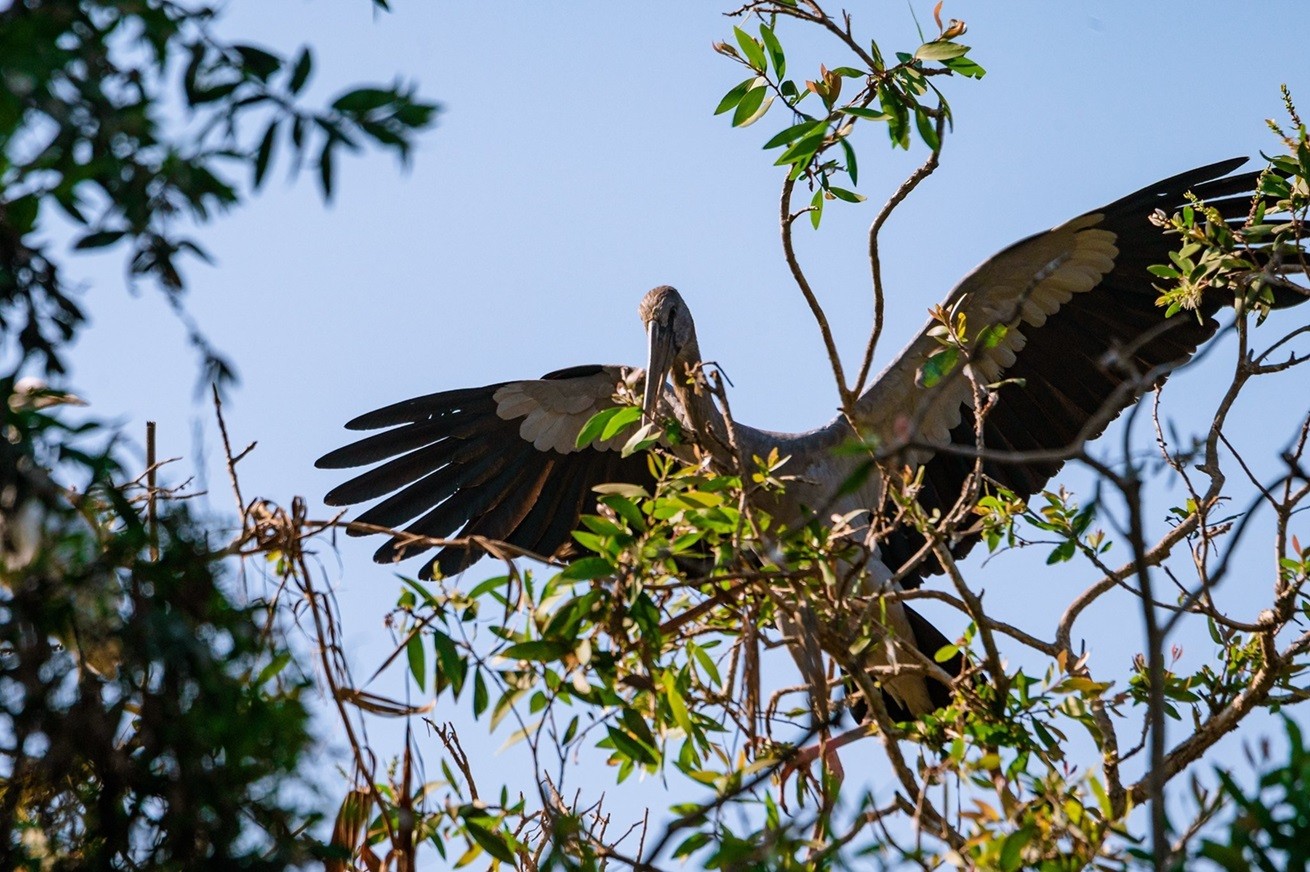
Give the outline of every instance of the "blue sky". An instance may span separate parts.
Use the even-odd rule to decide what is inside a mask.
[[[412,80],[443,107],[437,127],[424,136],[406,173],[380,154],[342,162],[334,203],[323,209],[308,174],[292,187],[279,164],[263,194],[204,231],[217,267],[193,266],[188,307],[213,342],[237,362],[244,382],[226,409],[236,442],[260,442],[242,467],[245,490],[284,503],[303,493],[318,518],[329,513],[318,500],[339,475],[313,469],[313,459],[344,441],[343,422],[361,412],[410,396],[594,362],[641,363],[644,347],[635,305],[648,287],[677,285],[695,313],[702,350],[733,379],[733,411],[742,421],[775,430],[807,429],[828,421],[838,403],[819,337],[781,258],[776,220],[780,173],[759,147],[785,120],[771,117],[742,132],[712,109],[744,73],[709,48],[732,26],[714,4],[393,2],[394,14],[374,15],[364,0],[348,2],[230,2],[220,32],[287,52],[306,42],[318,52],[311,94],[324,98],[356,80]],[[1164,176],[1201,164],[1276,147],[1263,119],[1282,116],[1278,86],[1285,81],[1310,111],[1310,67],[1304,58],[1310,7],[1303,4],[956,2],[942,14],[969,22],[968,42],[988,76],[943,84],[956,116],[939,171],[900,209],[883,236],[888,313],[880,364],[897,351],[962,275],[1001,247]],[[209,407],[194,398],[195,371],[182,329],[156,295],[127,293],[119,260],[74,260],[71,273],[86,282],[93,324],[75,348],[72,387],[136,434],[158,419],[161,456],[203,457],[213,511],[231,513]],[[862,207],[834,204],[820,233],[801,232],[801,253],[850,365],[862,348],[871,310],[864,238],[876,208],[925,153],[892,153],[877,130],[860,144]],[[381,618],[398,590],[392,569],[367,562],[375,543],[350,542],[324,561],[338,589],[359,674],[368,675],[387,649]],[[989,603],[1018,616],[1061,607],[1073,588],[1051,586],[1037,559],[989,569]],[[1243,401],[1238,435],[1282,446],[1304,397],[1297,375]],[[910,8],[931,28],[931,2],[854,4],[855,26],[890,50],[918,45]],[[792,27],[780,30],[793,70],[843,63],[838,47]],[[1199,408],[1220,384],[1226,363],[1184,375],[1172,387]],[[1110,608],[1098,626],[1130,648],[1136,629]]]

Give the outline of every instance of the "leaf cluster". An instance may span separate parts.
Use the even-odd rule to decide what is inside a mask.
[[[338,153],[372,143],[407,158],[413,135],[431,124],[437,106],[418,98],[409,86],[353,86],[319,110],[301,105],[313,72],[313,53],[307,46],[288,59],[260,46],[226,41],[213,34],[214,9],[159,0],[132,3],[125,0],[18,0],[0,12],[0,198],[0,327],[23,357],[36,355],[51,373],[64,370],[60,348],[83,322],[83,311],[65,287],[43,233],[72,224],[77,251],[126,247],[129,279],[153,281],[175,302],[186,287],[182,264],[188,256],[208,260],[204,247],[184,229],[238,204],[244,195],[233,170],[245,167],[256,189],[265,181],[278,147],[289,149],[292,173],[309,157],[315,158],[324,197],[332,195]],[[193,330],[211,380],[232,378],[231,366]]]
[[[315,67],[309,47],[291,57],[215,35],[219,13],[208,6],[160,0],[18,0],[0,9],[0,334],[8,370],[0,385],[0,868],[281,869],[302,865],[319,851],[304,833],[317,819],[303,804],[312,791],[300,779],[310,742],[308,710],[300,697],[310,682],[296,670],[274,606],[234,593],[229,552],[212,520],[193,517],[179,495],[154,485],[155,469],[132,481],[112,428],[93,421],[74,426],[16,383],[19,374],[64,372],[67,348],[87,316],[63,277],[55,241],[72,234],[74,251],[125,250],[129,281],[153,281],[178,308],[186,286],[183,261],[208,256],[191,231],[245,199],[244,170],[254,190],[265,182],[279,147],[289,153],[292,173],[306,160],[316,160],[325,197],[334,189],[334,160],[341,151],[377,146],[407,158],[415,135],[433,122],[436,107],[402,84],[348,87],[320,109],[305,103]],[[203,359],[205,380],[229,381],[232,367],[187,323]]]
[[[287,676],[291,657],[268,631],[270,614],[261,603],[240,604],[229,595],[225,555],[207,546],[208,531],[181,506],[168,507],[149,523],[140,489],[124,483],[115,456],[77,443],[100,436],[99,427],[86,424],[72,432],[50,415],[8,414],[0,447],[0,470],[7,499],[5,523],[40,515],[29,559],[6,548],[0,568],[0,688],[0,865],[10,869],[115,868],[181,869],[216,863],[244,869],[281,869],[310,857],[311,845],[297,834],[315,818],[294,797],[304,755],[311,746],[304,680]],[[54,488],[38,458],[59,457],[58,472],[81,483],[74,498]]]
[[[818,229],[826,201],[862,202],[866,197],[836,182],[844,175],[852,188],[858,185],[859,173],[856,152],[849,139],[861,122],[884,124],[893,147],[910,149],[913,129],[933,152],[941,146],[936,119],[949,117],[949,105],[931,80],[932,76],[957,74],[980,79],[986,71],[968,56],[969,47],[954,40],[964,32],[963,23],[952,21],[936,38],[923,43],[913,52],[896,52],[890,61],[875,40],[861,46],[847,32],[844,37],[855,63],[828,67],[821,64],[814,79],[788,78],[787,54],[777,33],[782,22],[790,18],[814,24],[818,14],[807,8],[815,4],[781,3],[755,3],[745,6],[759,18],[758,37],[739,27],[733,27],[734,43],[716,42],[716,51],[748,68],[752,75],[729,90],[715,107],[715,114],[730,114],[733,127],[748,127],[763,118],[777,100],[790,113],[789,124],[765,142],[764,150],[781,149],[774,165],[787,167],[789,181],[807,180],[814,190],[809,207],[811,226]]]

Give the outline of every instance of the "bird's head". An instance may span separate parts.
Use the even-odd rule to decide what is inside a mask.
[[[648,419],[654,420],[660,389],[676,363],[689,367],[699,362],[699,350],[697,345],[694,324],[686,304],[677,290],[667,285],[654,288],[645,295],[639,307],[639,312],[647,333],[648,353],[643,408]]]

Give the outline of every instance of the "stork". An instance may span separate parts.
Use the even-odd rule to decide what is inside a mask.
[[[1140,374],[1156,373],[1155,385],[1219,329],[1214,316],[1226,301],[1218,293],[1202,301],[1199,312],[1166,319],[1147,267],[1167,260],[1173,244],[1150,219],[1153,211],[1179,209],[1190,191],[1236,223],[1247,214],[1257,173],[1229,175],[1246,160],[1239,157],[1176,175],[1017,243],[988,259],[957,285],[943,305],[952,318],[965,316],[970,339],[990,330],[960,365],[928,374],[929,361],[943,349],[929,322],[845,413],[815,430],[796,434],[771,432],[734,422],[732,434],[739,456],[786,456],[792,484],[766,508],[784,525],[803,523],[819,510],[840,514],[881,510],[883,464],[854,489],[843,488],[863,459],[833,450],[854,438],[899,449],[891,459],[923,475],[917,498],[926,511],[949,512],[975,474],[975,385],[1000,385],[981,425],[982,475],[1024,499],[1040,491],[1061,466],[1056,451],[1094,438],[1149,387]],[[360,528],[405,529],[376,551],[378,562],[399,561],[425,550],[413,537],[482,537],[563,561],[578,555],[571,535],[582,514],[596,512],[596,485],[618,482],[651,485],[646,458],[621,455],[618,437],[576,446],[578,435],[591,416],[620,402],[617,394],[640,395],[648,419],[670,409],[719,470],[735,470],[722,415],[705,389],[693,319],[679,291],[664,285],[647,293],[639,308],[648,338],[647,367],[583,365],[530,379],[435,393],[396,403],[350,420],[347,429],[382,431],[322,456],[316,466],[335,469],[381,463],[328,492],[329,505],[350,505],[386,496],[356,518]],[[881,534],[866,569],[875,585],[899,575],[900,586],[911,589],[940,567],[931,559],[903,569],[925,540],[909,526]],[[932,656],[947,640],[915,612],[899,605],[889,612],[890,631]],[[918,715],[943,704],[945,687],[922,679],[892,689],[900,713]],[[483,554],[477,545],[447,545],[419,571],[421,579],[458,573]],[[1288,281],[1279,302],[1298,302],[1305,293]],[[966,533],[953,547],[961,556],[979,536]]]

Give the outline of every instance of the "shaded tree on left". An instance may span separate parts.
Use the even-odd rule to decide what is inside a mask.
[[[294,785],[310,738],[303,692],[307,685],[267,603],[236,595],[226,577],[231,546],[214,547],[213,525],[155,486],[153,471],[131,472],[112,427],[91,419],[70,424],[63,408],[70,395],[44,385],[66,374],[66,350],[105,289],[71,290],[60,263],[78,250],[122,251],[129,283],[152,285],[184,315],[187,260],[208,258],[195,234],[216,214],[239,205],[262,185],[281,153],[292,174],[312,166],[325,199],[331,196],[340,153],[375,146],[407,160],[415,134],[431,124],[438,108],[404,85],[351,85],[321,107],[304,99],[316,62],[308,46],[287,54],[223,38],[215,8],[154,0],[21,0],[0,12],[0,464],[0,868],[282,869],[323,851],[303,834],[316,817]],[[204,381],[229,386],[236,370],[185,316]]]

